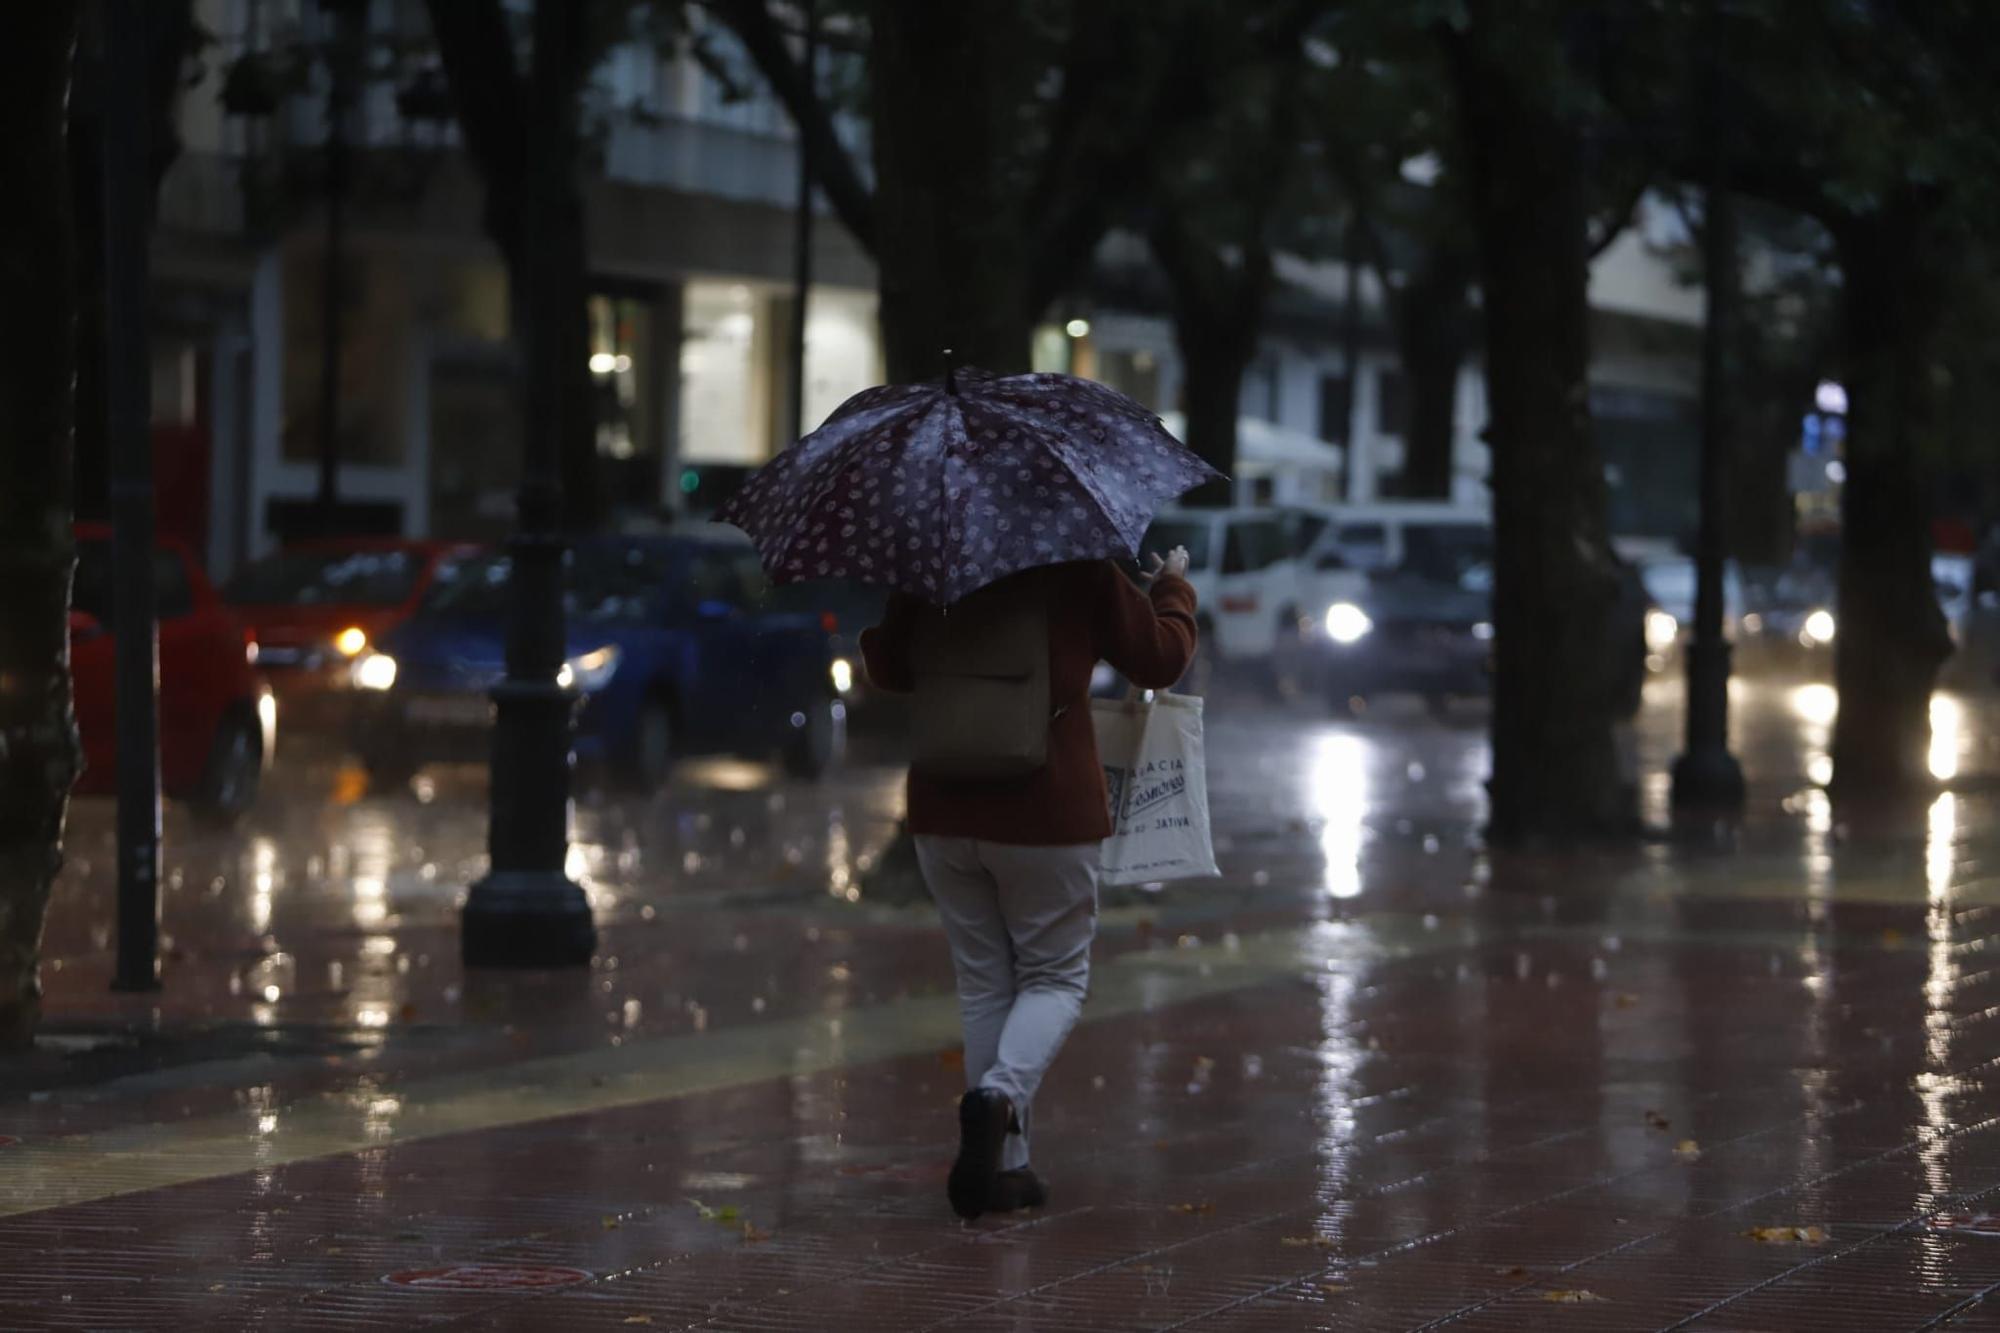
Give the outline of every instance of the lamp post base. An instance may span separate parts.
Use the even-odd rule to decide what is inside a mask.
[[[1672,770],[1671,802],[1676,811],[1709,812],[1728,812],[1740,809],[1746,801],[1745,781],[1740,762],[1725,749],[1708,748],[1688,751],[1677,759]]]
[[[582,888],[560,872],[510,871],[493,873],[472,887],[462,913],[461,956],[466,967],[550,968],[588,965],[597,941],[591,910]]]

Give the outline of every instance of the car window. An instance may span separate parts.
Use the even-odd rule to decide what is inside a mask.
[[[72,609],[89,614],[108,630],[114,623],[112,543],[100,540],[78,542],[78,561],[72,591]],[[177,552],[162,550],[155,552],[153,564],[156,620],[169,621],[193,614],[194,604],[193,588],[183,559]]]
[[[1283,522],[1292,555],[1302,557],[1311,552],[1331,525],[1327,516],[1304,511],[1292,511],[1285,516]]]
[[[1482,525],[1461,523],[1421,523],[1407,525],[1404,530],[1403,568],[1427,578],[1452,583],[1460,582],[1469,570],[1490,562],[1492,555],[1491,530]]]
[[[1222,572],[1226,575],[1258,572],[1290,557],[1292,553],[1281,525],[1276,520],[1258,519],[1230,523],[1227,530]]]
[[[1142,557],[1148,553],[1164,555],[1176,546],[1185,546],[1189,552],[1191,570],[1201,571],[1210,567],[1212,558],[1211,525],[1200,521],[1168,519],[1156,521],[1145,534],[1140,547]]]
[[[761,568],[754,554],[725,550],[699,550],[689,562],[687,596],[694,605],[720,605],[732,608],[743,608],[761,600],[764,580]]]
[[[1367,570],[1379,569],[1388,559],[1388,537],[1385,525],[1379,522],[1342,524],[1334,542],[1352,567]]]
[[[666,582],[668,562],[664,552],[639,546],[622,547],[613,545],[579,552],[573,550],[564,554],[565,614],[575,621],[608,622],[643,618]],[[422,606],[427,613],[443,617],[469,619],[503,619],[508,612],[511,558],[502,554],[451,559],[440,563]]]
[[[283,551],[251,564],[232,578],[223,590],[223,600],[233,605],[346,605],[382,607],[398,606],[412,594],[423,563],[413,552],[398,550],[302,550]]]

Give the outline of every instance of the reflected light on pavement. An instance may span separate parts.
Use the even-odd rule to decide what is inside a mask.
[[[1837,715],[1839,702],[1837,691],[1830,685],[1815,682],[1795,686],[1790,693],[1790,703],[1794,712],[1801,720],[1818,728],[1830,727]]]
[[[1371,793],[1367,768],[1368,744],[1353,732],[1335,731],[1320,738],[1309,768],[1309,804],[1312,812],[1322,823],[1320,841],[1326,863],[1325,883],[1328,894],[1336,898],[1351,898],[1359,895],[1363,887],[1359,864],[1364,835],[1364,822]]]
[[[844,818],[839,810],[835,809],[829,813],[826,857],[828,880],[828,891],[831,896],[852,902],[859,900],[861,891],[854,874],[851,858],[851,847]]]
[[[253,892],[250,904],[251,926],[254,932],[261,935],[268,930],[271,920],[278,859],[277,845],[270,837],[259,835],[251,840],[250,850]]]
[[[1952,893],[1959,825],[1959,800],[1954,793],[1941,794],[1929,807],[1926,852],[1926,879],[1931,903],[1926,914],[1927,940],[1927,968],[1924,990],[1925,1048],[1928,1068],[1913,1082],[1923,1109],[1924,1133],[1918,1153],[1924,1175],[1924,1191],[1918,1196],[1920,1208],[1935,1208],[1953,1189],[1950,1158],[1952,1121],[1950,1098],[1960,1085],[1952,1076],[1952,1002],[1960,983],[1960,965],[1952,940],[1953,914]],[[1926,1261],[1932,1267],[1942,1266],[1946,1258],[1933,1235],[1925,1228]],[[1938,765],[1935,743],[1931,754],[1934,773]],[[1937,699],[1933,704],[1934,728],[1938,716]],[[1956,706],[1953,700],[1954,740],[1956,736]]]
[[[1958,772],[1964,710],[1960,701],[1952,696],[1937,693],[1931,698],[1929,710],[1931,737],[1928,755],[1928,764],[1931,775],[1941,780],[1956,777]]]

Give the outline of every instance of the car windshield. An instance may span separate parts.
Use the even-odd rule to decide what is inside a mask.
[[[667,579],[666,556],[660,551],[639,547],[567,552],[565,556],[565,615],[572,621],[605,622],[641,619]],[[510,556],[490,555],[443,561],[422,604],[427,614],[456,619],[501,619],[506,615],[511,568]]]
[[[1185,546],[1189,552],[1191,568],[1197,570],[1205,569],[1211,564],[1211,526],[1200,521],[1163,519],[1153,523],[1143,538],[1140,548],[1142,561],[1150,552],[1164,556],[1176,546]]]
[[[1492,532],[1483,525],[1460,523],[1409,524],[1404,531],[1404,568],[1424,578],[1462,585],[1470,572],[1491,562],[1492,554]]]
[[[235,605],[343,605],[384,607],[400,605],[411,595],[422,569],[422,558],[404,550],[296,550],[281,552],[251,564],[231,579],[223,591],[224,600]]]

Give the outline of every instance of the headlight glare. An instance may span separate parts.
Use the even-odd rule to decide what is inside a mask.
[[[397,662],[391,655],[378,652],[369,652],[355,660],[351,668],[351,681],[357,688],[376,691],[386,691],[393,687],[398,673]]]
[[[1328,636],[1338,644],[1353,644],[1366,636],[1373,628],[1373,622],[1360,607],[1348,602],[1339,602],[1330,607],[1325,618],[1325,626]]]

